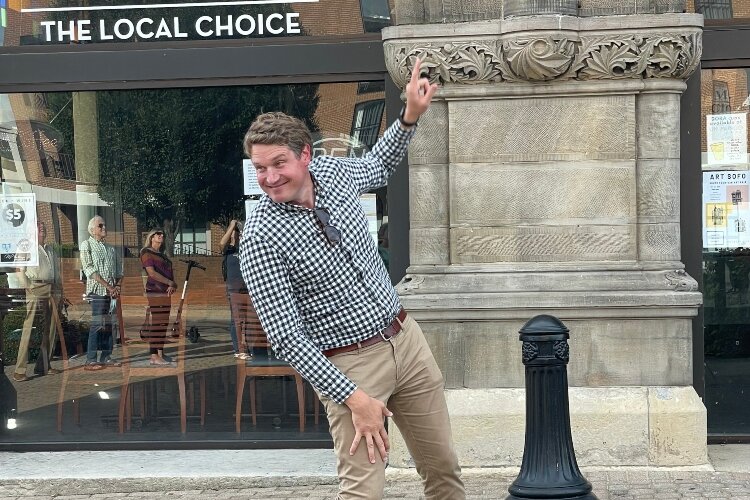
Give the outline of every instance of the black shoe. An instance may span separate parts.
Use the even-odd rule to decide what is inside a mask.
[[[163,360],[169,363],[171,363],[173,362],[173,358],[172,357],[165,354],[161,354],[163,355],[161,356]]]

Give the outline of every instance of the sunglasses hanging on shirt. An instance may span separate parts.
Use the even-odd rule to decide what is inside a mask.
[[[339,229],[330,224],[330,215],[326,209],[318,208],[313,211],[322,228],[324,234],[329,243],[335,246],[341,242],[341,233]]]

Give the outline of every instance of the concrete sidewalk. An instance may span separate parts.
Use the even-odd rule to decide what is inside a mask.
[[[232,499],[332,499],[336,493],[335,467],[331,450],[195,450],[191,451],[141,451],[26,453],[0,453],[0,499],[33,498],[79,499],[140,498],[159,498],[167,496],[187,500]],[[583,468],[583,475],[594,485],[594,492],[600,500],[701,498],[750,500],[750,445],[709,446],[713,467],[702,470],[651,470],[640,468],[597,469]],[[516,477],[517,469],[468,469],[463,472],[469,499],[506,499],[508,486]],[[421,498],[421,486],[413,470],[389,469],[385,498]]]

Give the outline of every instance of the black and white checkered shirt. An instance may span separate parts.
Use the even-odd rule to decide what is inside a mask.
[[[359,195],[385,185],[404,155],[415,128],[405,132],[396,121],[368,154],[360,158],[316,157],[309,166],[315,186],[315,208],[324,208],[331,214],[330,223],[341,231],[341,242],[335,246],[327,241],[313,210],[293,204],[276,203],[264,195],[246,223],[240,243],[241,271],[264,329],[277,357],[286,360],[321,392],[341,404],[356,390],[356,385],[338,370],[320,351],[358,342],[375,335],[392,322],[401,306],[368,228],[366,217],[359,200]]]

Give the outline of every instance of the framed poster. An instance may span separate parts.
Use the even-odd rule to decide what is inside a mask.
[[[707,115],[707,163],[711,165],[742,164],[747,163],[747,113],[730,113],[724,114]]]
[[[703,176],[703,248],[733,248],[750,246],[750,207],[748,203],[750,192],[748,181],[750,177],[750,173],[746,171],[704,171]]]
[[[6,194],[0,194],[0,263],[4,265],[11,263],[15,267],[37,266],[39,261],[36,204],[36,195],[32,193],[10,195]]]

